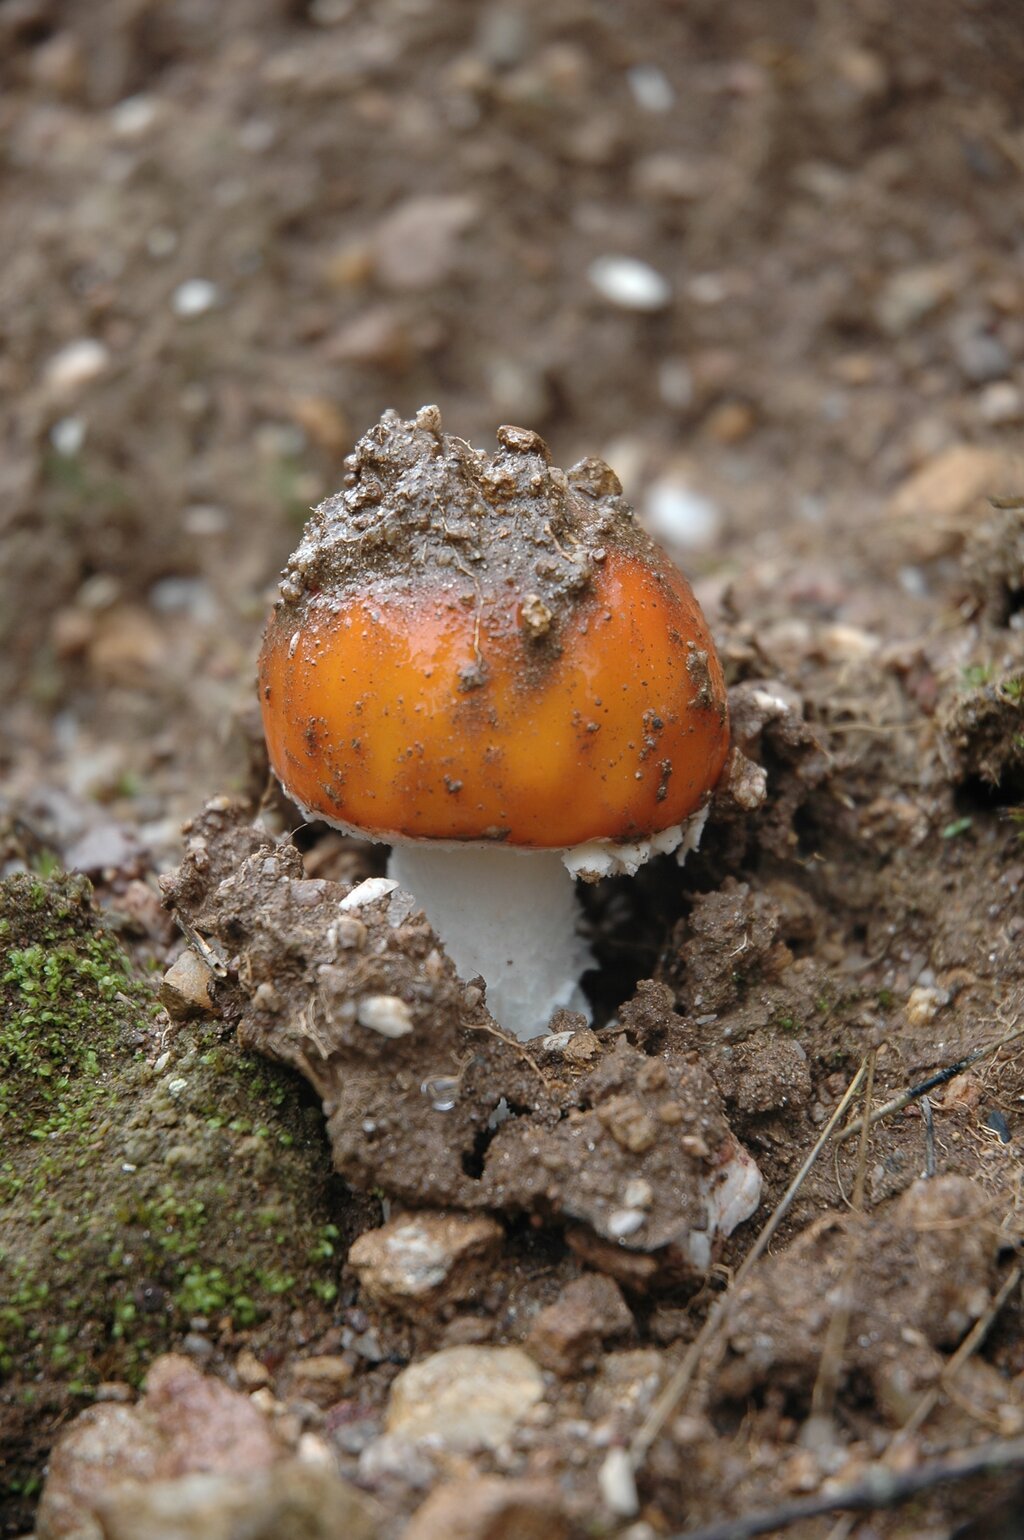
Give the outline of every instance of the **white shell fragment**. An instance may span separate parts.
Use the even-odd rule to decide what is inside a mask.
[[[562,861],[572,876],[587,882],[593,882],[607,876],[618,875],[632,876],[655,855],[676,853],[679,864],[683,864],[687,854],[697,849],[708,815],[708,806],[701,808],[682,823],[663,830],[643,840],[622,844],[611,840],[591,840],[562,852]]]
[[[388,896],[399,887],[399,883],[394,879],[376,877],[366,879],[353,888],[339,903],[339,908],[343,911],[354,910]]]
[[[673,293],[667,279],[647,263],[631,257],[607,255],[595,259],[588,268],[587,275],[592,285],[604,299],[622,309],[644,312],[654,312],[664,309],[670,302]]]
[[[411,1012],[408,1006],[400,997],[391,995],[374,995],[365,997],[359,1004],[357,1011],[357,1019],[362,1026],[387,1038],[396,1039],[411,1034],[413,1027]]]

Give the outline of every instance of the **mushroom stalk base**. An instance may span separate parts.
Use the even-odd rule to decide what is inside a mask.
[[[561,852],[477,846],[433,848],[428,843],[405,843],[394,846],[388,873],[417,898],[463,979],[482,976],[487,986],[487,1005],[499,1025],[523,1040],[546,1034],[552,1013],[561,1007],[590,1013],[578,982],[583,971],[594,964],[589,949],[577,933],[578,909],[574,881],[562,863]]]

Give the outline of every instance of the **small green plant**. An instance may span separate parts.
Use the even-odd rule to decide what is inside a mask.
[[[945,840],[952,840],[960,837],[972,828],[973,818],[969,814],[949,822],[941,831],[941,837]]]
[[[990,662],[983,664],[972,664],[964,667],[961,674],[962,682],[965,688],[970,690],[979,689],[991,682],[994,672],[993,666]]]

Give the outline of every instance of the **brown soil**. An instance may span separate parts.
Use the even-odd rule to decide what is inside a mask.
[[[611,1515],[597,1480],[609,1448],[628,1443],[867,1055],[878,1105],[1024,1025],[1024,200],[1024,38],[1013,1],[642,5],[633,13],[566,0],[479,8],[405,0],[233,0],[221,5],[9,0],[0,5],[3,389],[9,400],[0,478],[0,875],[82,869],[141,974],[166,967],[184,946],[156,902],[159,877],[212,972],[203,1028],[297,1068],[324,1101],[330,1147],[308,1138],[318,1225],[363,1238],[333,1297],[265,1299],[254,1323],[218,1309],[166,1311],[152,1348],[182,1347],[223,1379],[269,1398],[294,1435],[315,1434],[342,1476],[370,1488],[390,1540],[434,1487],[474,1471],[557,1482],[560,1523],[650,1540],[856,1478],[878,1460],[907,1465],[1024,1428],[1024,1320],[1017,1286],[954,1378],[938,1379],[1008,1279],[1021,1238],[1024,1057],[1014,1041],[874,1127],[863,1164],[850,1138],[820,1159],[643,1463],[638,1517]],[[500,422],[542,431],[557,465],[600,454],[695,585],[723,657],[738,750],[697,857],[595,885],[582,895],[598,967],[587,981],[596,1019],[555,1052],[515,1048],[494,1031],[478,988],[458,982],[425,921],[389,898],[358,911],[341,955],[320,911],[381,866],[381,852],[298,820],[267,788],[255,699],[255,658],[278,575],[312,506],[341,486],[355,438],[391,406],[405,419],[437,400],[447,429],[487,448]],[[506,1441],[469,1461],[373,1460],[396,1373],[442,1348],[520,1345],[546,1370],[541,1402]],[[71,1382],[12,1352],[1,1394],[9,1480],[0,1533],[26,1531],[48,1447],[94,1393],[130,1396],[138,1375],[114,1336]],[[402,1301],[374,1253],[379,1201],[472,1214],[478,1239],[433,1303]],[[994,1535],[1008,1483],[988,1476],[855,1521],[805,1520],[794,1536],[953,1536],[971,1516]],[[739,1141],[762,1172],[762,1207],[695,1268],[690,1220]],[[198,1030],[162,1019],[125,1038],[127,999],[110,1029],[134,1066],[116,1094],[151,1098],[148,1063]],[[637,257],[670,286],[643,311],[600,292],[600,257]],[[370,1050],[352,1004],[369,995],[410,1001],[415,1031]],[[341,1390],[303,1389],[298,1357],[332,1360]],[[107,1121],[87,1146],[95,1163],[126,1159]],[[35,1297],[45,1341],[62,1323],[60,1299]],[[9,1227],[0,1269],[30,1243]],[[463,1219],[431,1219],[448,1247]]]

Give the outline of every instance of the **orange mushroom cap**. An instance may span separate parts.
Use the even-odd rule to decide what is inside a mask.
[[[565,474],[549,467],[546,445],[525,429],[500,429],[501,451],[491,459],[441,432],[437,408],[424,408],[412,423],[388,413],[350,457],[347,488],[319,508],[282,582],[283,598],[269,621],[260,660],[261,707],[272,766],[286,790],[307,814],[386,839],[498,841],[525,847],[565,848],[593,840],[635,841],[680,823],[701,806],[720,775],[729,744],[723,675],[703,616],[686,580],[636,524],[612,472],[599,461],[586,460]]]

